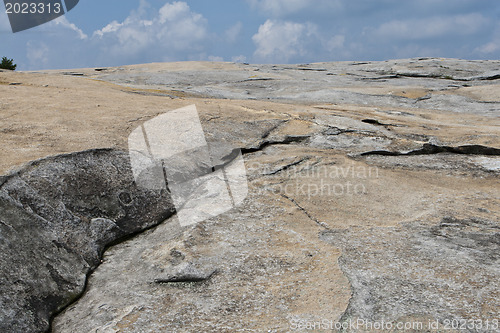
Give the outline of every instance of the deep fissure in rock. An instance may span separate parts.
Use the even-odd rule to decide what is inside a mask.
[[[398,152],[383,150],[378,150],[366,152],[359,154],[362,156],[376,155],[395,156],[427,155],[443,153],[463,154],[476,155],[500,156],[500,149],[481,145],[466,145],[454,147],[452,146],[441,146],[427,143],[422,146],[422,149],[413,150],[409,152]]]

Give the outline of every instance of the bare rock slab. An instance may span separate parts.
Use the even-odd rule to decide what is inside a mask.
[[[196,62],[134,65],[102,70],[78,69],[75,76],[58,70],[41,73],[0,72],[0,102],[0,172],[35,159],[26,166],[0,178],[0,331],[12,332],[216,332],[254,331],[261,332],[315,331],[320,323],[336,326],[352,322],[379,323],[438,323],[438,327],[422,327],[412,331],[441,332],[498,332],[499,306],[500,130],[500,62],[425,58],[369,62],[348,62],[293,65],[258,65]],[[248,197],[237,207],[193,225],[181,227],[167,193],[136,188],[127,156],[128,137],[133,129],[165,112],[196,104],[205,136],[218,166],[232,155],[227,146],[242,151],[248,183]],[[446,323],[483,322],[462,330],[447,329]],[[348,326],[343,331],[374,332],[374,328]],[[180,174],[189,165],[190,157],[177,163]]]
[[[0,226],[1,230],[0,273],[0,330],[7,332],[42,332],[48,330],[50,318],[77,298],[84,290],[87,274],[99,264],[105,247],[119,239],[148,228],[162,221],[174,212],[168,194],[138,188],[134,183],[127,154],[122,152],[110,150],[91,150],[88,151],[39,160],[4,178],[0,187]]]

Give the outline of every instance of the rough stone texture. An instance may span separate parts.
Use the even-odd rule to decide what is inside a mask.
[[[466,321],[472,318],[498,318],[500,289],[498,277],[499,269],[500,229],[498,223],[485,220],[459,220],[452,218],[445,218],[438,224],[430,226],[419,223],[408,223],[395,228],[371,228],[351,236],[348,230],[334,230],[323,233],[321,238],[333,244],[342,247],[344,251],[339,263],[348,277],[354,293],[348,307],[340,321],[367,319],[372,321],[419,322],[426,323],[430,320],[438,320],[442,323],[454,320]],[[458,331],[490,332],[499,330],[492,328],[478,328]]]
[[[134,184],[127,153],[110,150],[92,150],[36,161],[3,179],[0,188],[0,268],[0,315],[0,330],[4,332],[42,332],[49,328],[49,318],[78,297],[84,290],[87,274],[99,264],[105,246],[119,239],[155,225],[173,213],[173,207],[167,193],[149,191],[139,188]]]
[[[500,182],[499,61],[470,61],[447,59],[410,59],[381,62],[350,62],[295,65],[254,65],[219,63],[150,64],[103,69],[77,69],[78,77],[58,71],[43,73],[0,73],[0,88],[14,97],[1,100],[0,137],[17,155],[0,152],[2,170],[45,155],[97,147],[111,147],[126,150],[127,137],[135,127],[161,113],[195,103],[212,152],[223,161],[228,146],[241,148],[244,155],[250,194],[240,207],[192,226],[181,227],[174,215],[158,226],[107,249],[102,262],[89,277],[85,293],[53,320],[53,332],[289,332],[329,331],[310,326],[318,322],[347,323],[358,320],[415,323],[438,322],[441,327],[412,330],[438,332],[500,332],[491,321],[500,319],[499,288]],[[93,255],[98,247],[88,244],[88,232],[75,228],[65,236],[85,244],[76,258]],[[116,213],[111,209],[108,214],[93,214],[90,219],[103,230],[116,223]],[[89,191],[90,200],[70,196],[64,204],[70,212],[90,209],[88,204],[71,205],[72,201],[100,203]],[[19,224],[38,226],[30,211],[17,205],[15,215]],[[463,329],[446,329],[447,320],[476,320],[476,326]],[[43,240],[62,235],[42,229],[37,246],[46,246]],[[67,287],[54,286],[53,291],[63,290],[68,300],[80,294]],[[47,121],[36,121],[35,108],[44,110]],[[373,328],[360,326],[343,331],[376,332]],[[62,197],[53,192],[44,199],[58,202]],[[38,268],[34,255],[28,267]],[[132,224],[139,227],[148,221],[140,220]],[[2,203],[13,199],[5,194]],[[66,98],[55,98],[63,91]]]
[[[255,65],[235,64],[214,70],[208,67],[177,71],[173,68],[155,64],[140,65],[108,70],[97,75],[87,74],[107,81],[121,84],[132,88],[168,90],[193,96],[203,96],[226,99],[292,101],[300,103],[336,103],[388,107],[422,108],[489,115],[496,115],[500,109],[500,93],[492,89],[483,90],[474,89],[478,85],[485,85],[500,79],[500,61],[474,61],[428,58],[425,59],[393,60],[382,62],[358,62],[324,63],[296,65]]]

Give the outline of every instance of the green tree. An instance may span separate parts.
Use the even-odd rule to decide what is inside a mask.
[[[0,69],[2,69],[15,70],[17,66],[16,64],[13,64],[13,59],[8,59],[7,57],[3,57],[1,62],[0,65]]]

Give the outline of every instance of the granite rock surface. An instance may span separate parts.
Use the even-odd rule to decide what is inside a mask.
[[[174,212],[172,203],[168,194],[157,191],[149,191],[135,186],[127,153],[110,150],[91,150],[35,161],[3,179],[0,186],[0,227],[1,247],[0,298],[1,310],[0,330],[4,332],[41,332],[49,329],[49,318],[83,294],[88,273],[99,265],[103,251],[107,245],[160,223]]]
[[[0,99],[0,136],[6,145],[0,163],[2,170],[45,156],[81,151],[34,162],[2,178],[0,222],[3,251],[1,275],[9,284],[1,284],[3,299],[16,300],[17,309],[31,308],[29,313],[2,306],[0,325],[15,325],[11,331],[44,331],[51,324],[52,332],[256,332],[321,331],[377,332],[373,325],[390,322],[380,332],[500,332],[499,276],[500,224],[500,62],[423,58],[372,62],[352,62],[293,65],[258,65],[222,63],[147,64],[114,68],[34,73],[0,73],[0,88],[12,96]],[[249,194],[240,206],[198,223],[184,227],[179,223],[168,194],[149,192],[135,187],[126,155],[128,134],[143,123],[173,109],[196,104],[207,142],[220,160],[232,155],[226,147],[240,148],[245,163]],[[408,330],[398,329],[397,324],[413,326]]]

